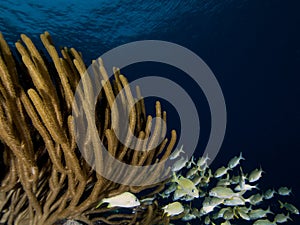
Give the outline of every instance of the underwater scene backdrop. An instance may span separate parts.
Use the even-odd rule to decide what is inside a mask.
[[[183,46],[191,50],[204,60],[216,76],[224,95],[227,112],[227,130],[222,147],[211,166],[214,170],[224,165],[233,157],[243,153],[243,170],[248,172],[261,166],[264,172],[258,187],[263,190],[285,186],[292,188],[292,193],[288,200],[300,209],[300,133],[300,90],[299,85],[300,77],[300,2],[296,0],[287,1],[279,0],[230,0],[218,1],[212,0],[136,1],[114,0],[66,1],[62,0],[42,1],[1,0],[0,9],[0,30],[11,48],[14,49],[14,44],[23,33],[29,36],[37,47],[43,48],[38,36],[48,30],[57,46],[74,47],[83,54],[84,61],[88,65],[106,51],[123,44],[134,41],[151,39],[169,41]],[[160,64],[148,63],[125,68],[121,71],[131,81],[145,75],[165,74],[167,78],[171,77],[191,95],[196,104],[200,115],[201,131],[199,143],[195,153],[196,157],[201,156],[210,132],[210,114],[205,97],[199,88],[180,71]],[[162,104],[168,112],[171,129],[179,129],[178,117],[173,106],[162,100]],[[300,224],[299,216],[295,216],[287,224]],[[155,99],[147,99],[150,113]],[[186,224],[180,221],[175,224]]]

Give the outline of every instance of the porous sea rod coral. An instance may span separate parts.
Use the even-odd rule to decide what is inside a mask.
[[[76,87],[86,70],[81,54],[74,49],[62,48],[59,53],[54,46],[49,33],[45,32],[40,37],[50,57],[46,56],[36,48],[33,42],[26,35],[22,34],[21,39],[15,45],[19,55],[13,55],[8,45],[0,32],[0,148],[1,154],[0,163],[1,167],[0,206],[0,223],[11,224],[54,224],[59,220],[67,218],[83,221],[88,224],[93,224],[93,221],[100,221],[104,224],[168,224],[168,219],[159,208],[155,201],[150,204],[146,204],[135,213],[114,213],[114,209],[104,208],[94,209],[101,199],[119,194],[128,191],[132,193],[140,193],[146,189],[150,189],[141,198],[152,196],[164,188],[164,182],[149,186],[129,186],[118,184],[106,179],[94,171],[81,155],[76,144],[73,126],[72,104]],[[152,116],[147,117],[143,100],[139,101],[132,110],[127,108],[127,102],[133,98],[126,79],[118,69],[114,68],[114,83],[107,80],[105,69],[101,60],[93,61],[94,69],[99,70],[105,85],[98,98],[96,109],[96,124],[100,138],[110,153],[121,161],[133,165],[149,165],[160,160],[165,159],[169,156],[176,142],[176,132],[172,130],[170,140],[166,139],[154,149],[142,152],[130,149],[118,141],[111,127],[111,107],[116,95],[125,87],[127,92],[123,97],[123,106],[119,110],[127,111],[131,118],[130,127],[136,136],[142,139],[149,137],[152,124]],[[162,112],[160,103],[156,102],[156,115],[166,121],[166,112]],[[154,128],[158,136],[165,132],[162,127],[156,122]],[[86,137],[86,145],[92,144],[93,139]],[[144,148],[137,142],[134,149]]]

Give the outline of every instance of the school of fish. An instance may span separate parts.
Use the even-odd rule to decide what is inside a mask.
[[[229,160],[228,164],[217,169],[213,172],[208,166],[209,156],[200,157],[195,163],[193,156],[190,160],[187,160],[182,147],[173,153],[172,160],[176,160],[172,168],[173,174],[173,178],[168,184],[164,192],[160,194],[160,198],[165,199],[172,199],[176,204],[171,211],[166,212],[168,216],[182,215],[181,221],[189,221],[185,224],[226,225],[237,224],[242,220],[247,221],[251,224],[256,225],[271,225],[282,224],[292,219],[291,214],[299,215],[299,211],[293,204],[276,200],[275,198],[285,196],[284,198],[291,195],[292,189],[284,186],[277,189],[269,189],[265,191],[260,190],[257,183],[263,175],[264,172],[261,167],[249,172],[245,174],[241,166],[241,162],[245,159],[241,153]],[[168,204],[164,207],[168,208]]]
[[[289,220],[292,221],[291,215],[299,215],[299,211],[293,204],[274,199],[280,197],[286,198],[292,194],[291,188],[285,187],[281,187],[276,190],[274,188],[264,191],[260,190],[257,183],[263,175],[264,172],[261,167],[249,172],[245,174],[241,166],[242,160],[245,160],[241,153],[229,160],[228,164],[219,168],[214,171],[208,166],[209,156],[202,156],[196,162],[193,156],[190,160],[184,153],[183,146],[172,153],[171,159],[175,161],[171,169],[173,174],[172,178],[167,184],[165,189],[159,194],[149,198],[139,200],[134,194],[127,192],[108,198],[102,200],[97,207],[107,202],[109,207],[137,208],[144,204],[152,204],[154,200],[165,203],[166,202],[171,202],[167,204],[162,204],[161,208],[166,216],[171,217],[181,215],[181,220],[186,222],[187,225],[194,224],[215,225],[219,224],[224,225],[238,224],[238,221],[243,220],[255,225],[273,225],[285,223]]]

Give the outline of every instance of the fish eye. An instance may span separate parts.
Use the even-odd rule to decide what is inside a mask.
[[[195,191],[193,188],[192,190],[193,194]]]

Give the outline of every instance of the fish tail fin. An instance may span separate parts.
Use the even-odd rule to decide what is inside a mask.
[[[239,167],[241,175],[243,178],[245,176],[243,170],[241,166]]]
[[[274,214],[274,212],[272,212],[270,207],[269,205],[266,211],[271,214]]]
[[[174,182],[178,183],[178,178],[176,174],[177,173],[173,171],[173,175],[172,182]]]
[[[192,165],[196,165],[194,155],[193,157],[192,155],[191,160]]]
[[[230,176],[228,172],[225,179],[229,180],[230,178]]]
[[[183,146],[182,144],[179,150],[180,153],[184,153]]]
[[[246,200],[244,197],[244,202],[246,203],[250,203],[251,202],[250,198],[246,198]],[[250,209],[252,206],[251,204]]]
[[[280,205],[280,208],[283,208],[284,206],[284,205],[279,199],[278,201]]]
[[[288,220],[293,221],[291,217],[290,218],[290,213],[288,211],[287,218]]]
[[[260,167],[260,169],[259,169],[262,173],[266,173],[262,168],[261,164]]]
[[[246,160],[245,159],[242,155],[242,152],[240,152],[240,156],[238,157],[242,160]]]
[[[233,210],[234,217],[238,219],[239,217],[237,213],[236,214],[236,210]]]

